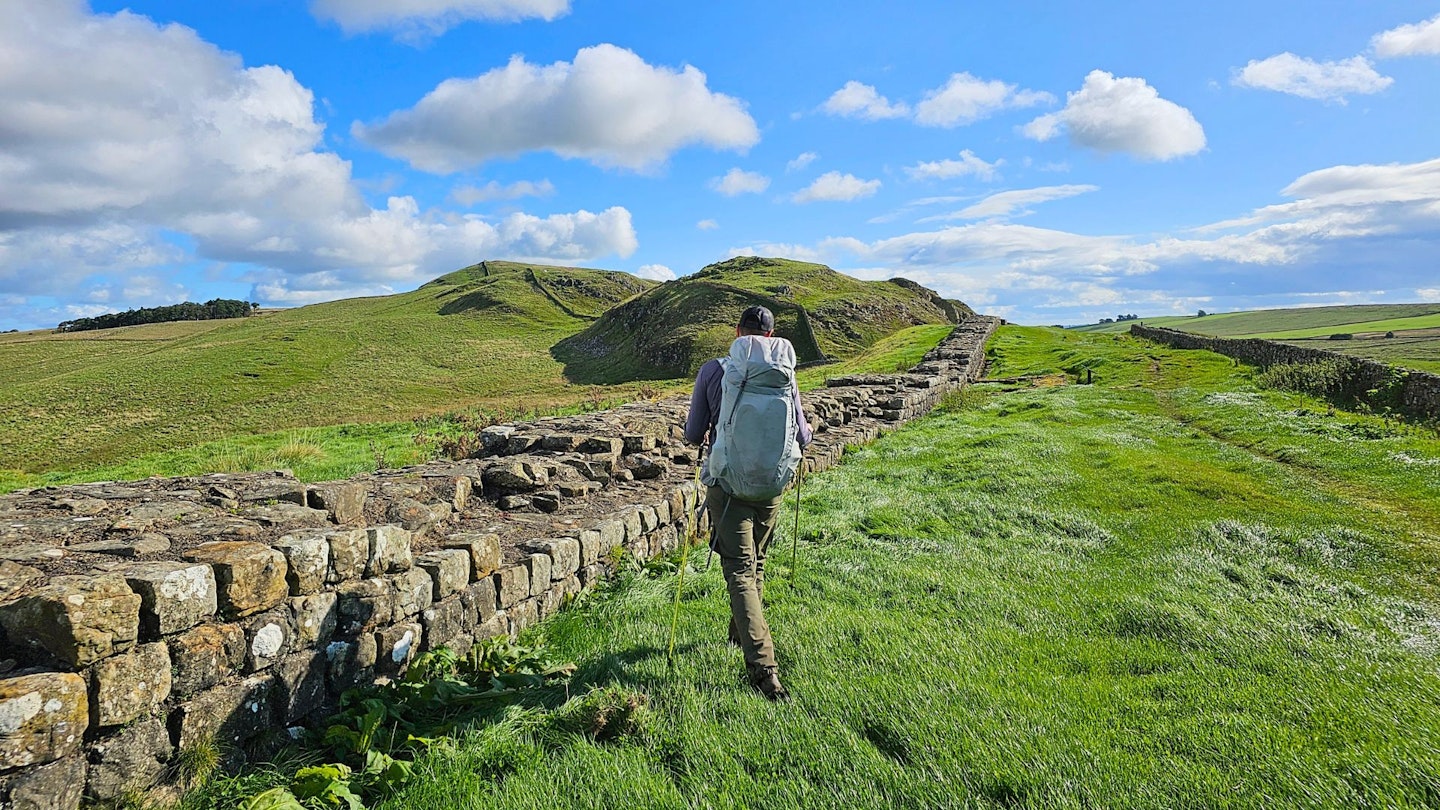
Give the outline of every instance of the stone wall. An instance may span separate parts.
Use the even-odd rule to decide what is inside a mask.
[[[1366,392],[1384,385],[1391,378],[1394,368],[1387,364],[1336,352],[1296,346],[1262,339],[1235,339],[1204,336],[1163,328],[1138,325],[1131,325],[1130,334],[1177,348],[1210,350],[1264,368],[1279,364],[1299,364],[1338,360],[1343,370],[1341,388],[1328,394],[1337,397],[1361,401],[1367,400]],[[1404,414],[1421,419],[1440,419],[1440,375],[1408,369],[1397,398]]]
[[[50,487],[0,496],[0,809],[76,808],[83,798],[103,801],[157,782],[180,751],[213,739],[233,765],[267,749],[279,730],[323,714],[345,689],[400,675],[417,652],[522,631],[610,574],[626,555],[642,561],[697,537],[705,528],[694,448],[684,445],[681,426],[688,402],[679,398],[589,414],[486,427],[479,457],[305,485],[285,471]],[[802,397],[817,437],[804,462],[810,472],[836,464],[844,451],[929,411],[944,395],[979,377],[995,319],[971,317],[909,373],[846,376]]]

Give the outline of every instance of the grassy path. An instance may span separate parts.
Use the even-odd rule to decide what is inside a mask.
[[[1096,385],[972,391],[929,418],[850,455],[844,465],[806,482],[798,572],[790,570],[788,519],[772,560],[767,600],[792,703],[769,705],[743,687],[739,652],[725,644],[724,582],[698,558],[685,580],[676,665],[665,662],[675,576],[636,573],[541,627],[553,649],[581,665],[571,692],[607,685],[648,699],[642,731],[607,743],[557,728],[554,707],[514,708],[422,756],[416,781],[381,805],[388,808],[715,807],[1419,807],[1440,805],[1440,536],[1440,438],[1251,387],[1247,370],[1217,356],[1160,349],[1122,337],[1006,327],[992,345],[995,377],[1091,368]]]

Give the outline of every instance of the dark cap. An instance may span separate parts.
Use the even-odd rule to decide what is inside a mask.
[[[774,317],[770,310],[762,306],[753,306],[743,311],[738,325],[741,330],[751,330],[770,333],[774,328]]]

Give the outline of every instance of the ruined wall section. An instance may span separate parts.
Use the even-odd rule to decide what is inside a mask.
[[[479,456],[307,485],[286,472],[161,479],[42,488],[0,495],[0,808],[75,808],[83,799],[108,800],[157,782],[180,751],[214,740],[233,763],[266,751],[278,730],[324,714],[346,689],[401,675],[417,652],[522,631],[611,574],[628,558],[641,561],[678,547],[706,530],[695,448],[684,445],[681,428],[688,402],[679,398],[575,416],[486,428]],[[1000,321],[973,317],[963,322],[910,373],[846,376],[802,397],[817,436],[803,462],[811,473],[833,466],[845,451],[923,414],[984,371],[984,343]]]
[[[1136,324],[1131,326],[1130,334],[1177,348],[1209,350],[1263,368],[1281,364],[1305,364],[1325,361],[1342,363],[1343,374],[1340,388],[1330,393],[1335,396],[1359,400],[1367,400],[1367,392],[1387,385],[1393,378],[1396,369],[1388,364],[1331,351],[1302,347],[1261,339],[1236,339],[1203,336],[1160,327],[1148,327]],[[1414,370],[1404,370],[1404,381],[1399,383],[1398,398],[1404,414],[1421,419],[1440,419],[1440,375]]]

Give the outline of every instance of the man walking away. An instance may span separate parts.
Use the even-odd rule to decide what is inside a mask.
[[[813,439],[805,419],[794,375],[794,350],[787,339],[774,337],[774,316],[766,307],[754,306],[742,312],[729,356],[707,362],[697,375],[685,428],[686,441],[695,445],[706,441],[710,448],[701,474],[707,488],[706,503],[712,527],[712,547],[720,557],[731,604],[730,641],[742,648],[750,684],[771,701],[789,698],[780,682],[773,641],[762,607],[764,561],[773,536],[783,491],[797,470],[803,448]]]

